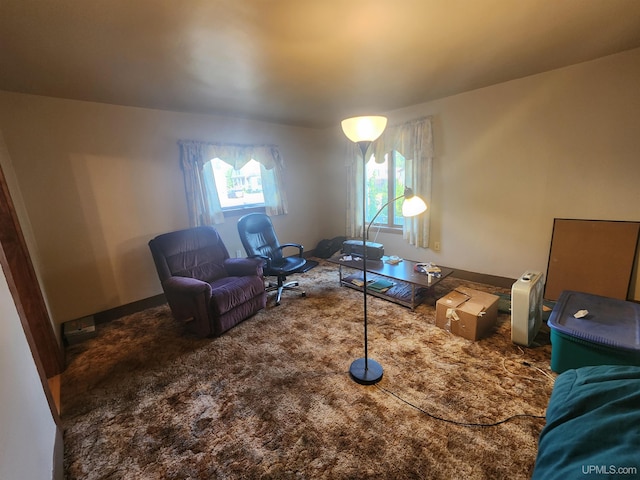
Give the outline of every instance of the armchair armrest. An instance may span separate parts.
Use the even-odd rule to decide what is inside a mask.
[[[298,256],[302,257],[303,255],[303,245],[296,243],[284,243],[286,244],[281,244],[279,248],[281,251],[285,248],[290,247],[297,248],[299,252],[298,251]]]
[[[163,288],[168,295],[182,295],[191,297],[199,295],[203,293],[206,295],[210,295],[211,291],[211,285],[206,282],[194,278],[186,277],[172,276],[163,282]]]
[[[250,258],[229,258],[224,261],[224,268],[229,276],[250,276],[254,275],[261,276],[263,275],[263,271],[264,259],[257,257]]]
[[[265,267],[268,269],[270,268],[271,260],[269,257],[262,255],[255,254],[257,255],[252,255],[246,258],[251,259],[255,259],[260,261],[263,269],[264,271]]]
[[[188,277],[173,276],[163,281],[162,286],[168,303],[176,320],[187,321],[195,320],[197,325],[206,325],[208,321],[208,316],[207,311],[211,295],[212,289],[209,283],[196,279]]]

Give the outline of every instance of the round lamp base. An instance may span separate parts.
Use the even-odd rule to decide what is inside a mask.
[[[383,373],[383,369],[381,365],[375,361],[370,359],[366,360],[364,358],[360,358],[352,362],[349,372],[353,380],[358,383],[364,385],[370,385],[378,383],[382,379]]]

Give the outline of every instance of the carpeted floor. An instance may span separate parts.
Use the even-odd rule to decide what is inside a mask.
[[[376,386],[359,386],[348,377],[349,363],[363,355],[362,293],[339,286],[336,267],[321,260],[317,267],[299,276],[308,296],[287,295],[277,308],[271,299],[266,309],[218,338],[198,339],[186,334],[182,325],[174,321],[167,306],[157,307],[98,326],[98,337],[67,348],[68,368],[61,377],[66,479],[528,479],[532,472],[539,434],[545,419],[522,415],[494,426],[486,426],[520,414],[543,416],[555,378],[549,369],[550,346],[543,337],[540,346],[525,349],[511,343],[509,314],[500,314],[495,333],[476,343],[454,336],[435,326],[433,299],[413,311],[373,297],[369,302],[369,354],[385,368],[383,380]],[[486,291],[505,291],[448,277],[434,289],[437,298],[461,284]]]

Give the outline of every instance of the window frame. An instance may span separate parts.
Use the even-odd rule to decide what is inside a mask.
[[[396,191],[396,181],[397,159],[399,154],[404,160],[404,156],[394,148],[389,152],[385,153],[387,168],[387,196],[385,203],[403,194]],[[405,225],[396,223],[396,202],[391,202],[383,208],[387,211],[387,220],[385,224],[378,221],[376,223],[370,224],[370,228],[375,228],[377,232],[401,234]],[[370,199],[369,195],[368,182],[369,178],[367,177],[365,197],[369,203]],[[365,175],[367,175],[366,171],[368,163],[375,160],[373,154],[365,166]],[[376,210],[373,215],[378,211]],[[383,211],[381,215],[385,212]]]
[[[220,201],[220,207],[224,218],[230,218],[242,216],[249,213],[266,213],[266,201],[263,196],[263,200],[262,204],[258,203],[250,204],[245,204],[234,206],[223,207]],[[203,168],[203,175],[207,176],[212,176],[211,183],[215,189],[219,199],[221,198],[221,192],[216,181],[215,166],[215,161],[218,160],[228,165],[235,171],[240,171],[235,169],[235,167],[225,160],[219,156],[209,159],[205,164],[211,164],[211,168]],[[251,160],[259,164],[261,163],[252,158]]]

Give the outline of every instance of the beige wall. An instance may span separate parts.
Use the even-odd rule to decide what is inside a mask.
[[[59,323],[152,296],[162,291],[146,244],[154,235],[188,226],[182,173],[179,166],[177,140],[182,139],[246,143],[273,143],[279,145],[287,167],[287,191],[290,205],[289,216],[273,219],[282,238],[310,245],[320,236],[314,200],[318,186],[316,171],[322,159],[318,131],[236,119],[132,108],[0,92],[0,124],[22,193],[36,241],[42,279],[54,321]],[[218,228],[232,256],[241,247],[235,225],[237,219],[229,219]]]
[[[176,140],[183,138],[227,142],[278,143],[288,167],[289,216],[274,219],[282,239],[300,241],[311,250],[319,240],[343,233],[345,213],[344,140],[337,119],[335,128],[319,131],[229,118],[140,109],[0,92],[0,127],[13,162],[37,244],[41,275],[55,322],[61,322],[152,296],[161,292],[146,243],[156,234],[188,226]],[[390,123],[428,115],[434,116],[436,154],[432,206],[432,242],[441,242],[440,252],[408,246],[397,236],[380,234],[387,252],[477,272],[514,278],[529,268],[545,272],[554,217],[640,221],[640,163],[637,156],[640,151],[640,49],[391,112]],[[239,247],[234,218],[219,228],[232,255]],[[634,298],[640,298],[636,281]]]
[[[379,235],[378,240],[385,244],[385,250],[421,261],[428,261],[472,271],[515,278],[529,268],[546,272],[554,218],[567,218],[640,221],[640,61],[640,48],[628,52],[387,113],[391,123],[433,114],[436,156],[434,166],[431,243],[440,242],[441,251],[410,247],[396,235]],[[640,299],[640,282],[635,281],[633,298]]]

